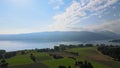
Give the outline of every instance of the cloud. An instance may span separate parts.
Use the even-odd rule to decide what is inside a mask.
[[[50,3],[56,3],[56,2],[60,4],[64,4],[63,0],[50,0]]]
[[[81,31],[110,31],[120,34],[120,29],[119,31],[120,23],[120,19],[116,19],[116,20],[109,21],[105,21],[97,24],[89,25],[85,27],[68,27],[72,30],[79,31],[83,30]]]
[[[71,25],[76,19],[77,22],[77,18],[80,16],[84,16],[87,15],[83,12],[84,13],[80,12],[80,14],[78,9],[80,8],[80,4],[78,2],[74,2],[70,7],[66,9],[66,11],[60,14],[54,16],[54,20],[55,20],[54,24],[51,25],[51,28],[59,30],[65,30],[67,26],[67,25]]]
[[[50,3],[51,4],[55,4],[55,7],[52,9],[56,10],[60,9],[61,5],[65,4],[64,3],[64,1],[62,0],[50,0],[49,4]]]
[[[90,1],[87,5],[83,7],[85,10],[98,11],[107,7],[117,2],[119,0],[90,0]]]
[[[120,19],[115,20],[102,22],[98,24],[92,25],[84,28],[85,30],[94,31],[102,31],[106,30],[118,33],[120,34],[120,29],[119,31],[120,23]]]
[[[74,24],[79,23],[82,19],[86,19],[93,15],[97,15],[98,12],[102,11],[107,7],[117,2],[119,0],[81,0],[79,1],[73,0],[72,4],[67,8],[66,9],[65,11],[61,13],[54,16],[53,19],[54,17],[54,23],[49,27],[54,30],[54,29],[59,30],[68,30],[67,26],[68,27],[69,27],[73,25]]]
[[[56,6],[52,9],[56,10],[60,9],[60,6],[58,5]]]
[[[115,32],[120,33],[119,26],[120,28],[120,19],[116,19],[118,20],[109,21],[107,22],[109,23],[105,22],[97,27],[95,28],[98,30],[107,30]]]

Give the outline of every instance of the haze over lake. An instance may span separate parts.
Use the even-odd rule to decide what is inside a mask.
[[[0,41],[0,49],[3,49],[7,51],[15,51],[19,50],[32,49],[39,48],[37,49],[48,48],[53,48],[54,46],[58,46],[60,44],[88,44],[86,43],[95,44],[107,44],[120,45],[120,43],[114,43],[110,42],[103,40],[105,41],[92,41],[86,42],[74,41],[70,42],[72,41],[68,42],[63,42],[65,41],[57,42],[30,42],[16,41]]]

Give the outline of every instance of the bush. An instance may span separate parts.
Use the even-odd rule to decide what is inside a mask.
[[[66,68],[66,67],[61,65],[59,66],[57,67],[59,68]]]
[[[0,67],[3,68],[7,68],[8,66],[8,64],[5,59],[2,59],[1,62]]]

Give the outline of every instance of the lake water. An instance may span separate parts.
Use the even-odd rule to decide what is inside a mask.
[[[60,44],[88,44],[86,43],[95,44],[109,44],[107,45],[111,44],[116,45],[120,45],[119,43],[114,43],[108,42],[104,40],[105,41],[97,41],[83,42],[78,41],[68,42],[30,42],[16,41],[0,41],[0,49],[3,49],[7,51],[14,51],[18,50],[31,49],[40,48],[38,49],[45,48],[53,48],[54,46],[58,46]]]

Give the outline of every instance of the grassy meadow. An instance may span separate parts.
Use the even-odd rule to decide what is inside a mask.
[[[82,47],[80,48],[71,48],[64,51],[54,52],[36,52],[34,51],[33,53],[36,58],[37,58],[37,62],[35,63],[30,59],[30,55],[29,51],[28,53],[23,55],[19,54],[18,54],[15,56],[11,58],[7,59],[7,61],[9,64],[9,68],[58,68],[59,65],[63,65],[67,67],[70,66],[72,67],[70,68],[78,68],[73,64],[75,64],[75,60],[74,60],[70,58],[67,57],[71,57],[71,56],[76,58],[77,61],[82,61],[86,60],[92,63],[93,67],[96,68],[120,68],[120,63],[116,61],[113,61],[112,58],[105,55],[104,55],[98,51],[97,52],[97,47]],[[49,53],[56,54],[63,56],[65,58],[59,59],[54,59],[51,55],[50,57]],[[80,55],[79,56],[75,56],[75,55],[68,53],[71,52],[76,52]]]

